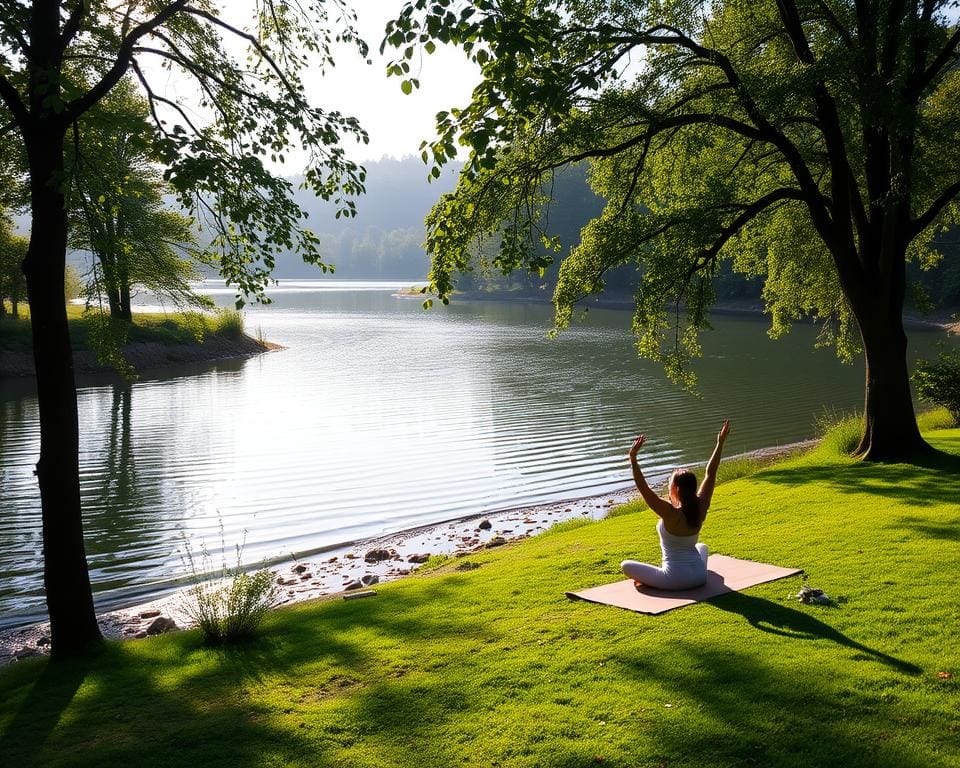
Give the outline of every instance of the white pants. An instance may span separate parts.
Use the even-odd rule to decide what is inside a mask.
[[[701,558],[703,564],[702,568],[682,565],[672,566],[667,569],[632,560],[626,560],[621,563],[621,570],[625,575],[641,584],[658,589],[686,589],[702,585],[705,581],[705,573],[709,552],[708,547],[702,543],[697,543],[696,548]]]

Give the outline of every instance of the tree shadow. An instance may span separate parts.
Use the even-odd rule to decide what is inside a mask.
[[[935,450],[919,458],[914,464],[884,464],[863,462],[847,465],[828,463],[820,465],[809,463],[798,466],[775,467],[761,471],[754,476],[754,481],[784,486],[806,486],[812,483],[821,483],[835,491],[852,494],[865,493],[899,500],[915,506],[927,506],[934,504],[955,503],[960,496],[960,455]],[[939,472],[939,481],[931,484],[928,474],[917,472],[917,468]]]
[[[762,631],[797,640],[828,640],[855,651],[906,674],[917,675],[923,671],[915,665],[859,643],[806,612],[762,598],[738,592],[734,592],[711,600],[708,604],[718,609],[742,616],[752,626]]]
[[[936,523],[926,519],[915,516],[901,516],[897,521],[886,527],[895,530],[909,529],[929,538],[955,542],[960,541],[960,517],[945,520],[940,523]]]
[[[813,665],[808,673],[786,674],[780,665],[765,664],[762,654],[701,645],[677,639],[672,649],[677,662],[669,667],[643,655],[618,658],[625,670],[647,688],[654,681],[663,698],[629,703],[638,722],[636,738],[652,740],[661,765],[686,764],[687,755],[696,755],[703,765],[774,766],[783,765],[849,768],[856,766],[892,768],[925,768],[930,764],[924,755],[890,742],[884,731],[865,728],[865,718],[882,706],[868,691],[857,691],[849,682],[824,675]],[[698,724],[694,729],[683,724],[689,712]],[[557,768],[573,768],[577,761],[557,762]],[[810,629],[806,622],[799,622],[801,632]]]
[[[96,664],[95,660],[70,659],[62,662],[55,662],[48,659],[26,662],[31,666],[44,664],[43,671],[39,674],[25,699],[0,737],[0,755],[15,755],[15,745],[29,744],[34,750],[39,750],[60,721],[63,714],[73,700],[89,671]],[[34,751],[25,755],[27,765],[33,764]],[[21,671],[28,672],[28,668]]]
[[[0,736],[0,750],[4,764],[26,766],[47,763],[72,749],[83,750],[82,764],[220,765],[243,768],[268,764],[340,765],[344,750],[359,745],[389,762],[389,746],[422,740],[435,750],[434,765],[449,764],[444,740],[436,737],[462,706],[469,706],[466,692],[444,674],[406,678],[403,654],[386,664],[377,647],[379,639],[413,657],[420,653],[416,640],[473,637],[479,643],[500,640],[498,631],[479,619],[471,623],[453,619],[442,610],[443,601],[456,599],[457,585],[439,582],[412,594],[398,592],[370,601],[330,601],[321,613],[302,605],[283,612],[283,633],[271,631],[280,612],[268,618],[262,634],[243,643],[206,647],[197,631],[155,640],[107,643],[101,654],[83,661],[50,663],[34,678],[28,666],[10,671],[31,686]],[[287,701],[257,695],[262,684],[289,694]],[[183,691],[199,692],[193,698],[182,695]]]

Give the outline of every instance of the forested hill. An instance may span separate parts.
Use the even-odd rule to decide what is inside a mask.
[[[439,179],[428,182],[428,169],[417,156],[398,159],[388,158],[363,164],[367,170],[366,193],[356,200],[358,215],[352,218],[335,218],[335,206],[301,190],[296,195],[297,202],[310,214],[306,225],[321,237],[325,259],[336,267],[335,278],[398,279],[424,279],[430,266],[423,248],[425,217],[438,198],[455,187],[459,165],[446,167]],[[322,277],[317,267],[303,263],[295,253],[278,260],[274,275],[279,278]],[[293,178],[294,185],[299,185],[299,179]]]

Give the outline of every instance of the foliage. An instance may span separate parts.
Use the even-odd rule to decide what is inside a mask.
[[[186,592],[184,607],[191,621],[200,628],[205,641],[209,644],[232,642],[253,637],[269,610],[275,606],[278,599],[274,573],[265,568],[251,573],[245,572],[239,564],[236,569],[224,569],[221,579],[192,585]]]
[[[960,646],[956,642],[956,594],[957,499],[960,495],[960,429],[927,436],[947,457],[932,466],[858,464],[837,456],[813,455],[772,466],[751,477],[718,486],[703,536],[713,552],[806,569],[811,584],[846,602],[836,607],[801,605],[787,597],[801,586],[799,578],[770,582],[654,617],[566,599],[563,593],[619,579],[617,566],[624,557],[659,558],[654,517],[648,510],[470,555],[480,568],[457,572],[455,557],[443,569],[379,585],[375,599],[319,600],[275,611],[265,619],[263,639],[234,647],[204,647],[197,632],[172,633],[147,640],[110,644],[103,655],[81,664],[28,660],[0,669],[0,728],[4,756],[14,765],[72,766],[105,764],[239,766],[260,764],[416,768],[477,765],[513,768],[592,766],[794,766],[798,768],[924,768],[959,764],[956,730],[960,698]]]
[[[9,301],[11,306],[11,313],[16,317],[19,313],[19,304],[26,300],[26,282],[21,269],[21,265],[26,254],[28,243],[27,239],[16,234],[13,229],[12,224],[0,210],[0,319],[6,312],[5,301]]]
[[[470,153],[456,191],[443,197],[428,218],[427,248],[432,258],[431,285],[443,301],[454,286],[455,275],[470,268],[472,243],[497,231],[501,238],[494,265],[506,272],[524,268],[541,274],[553,261],[538,245],[551,242],[551,232],[539,226],[549,205],[548,183],[558,169],[588,159],[592,186],[605,203],[560,268],[554,299],[559,329],[570,323],[575,303],[604,289],[607,272],[632,263],[641,274],[633,323],[640,355],[662,362],[670,377],[692,386],[689,356],[699,354],[699,335],[715,297],[714,281],[726,259],[738,272],[764,279],[763,298],[774,337],[786,332],[793,320],[810,314],[821,322],[820,344],[833,344],[842,358],[851,358],[861,342],[873,368],[860,451],[872,458],[896,458],[923,449],[909,398],[902,317],[907,259],[931,267],[942,255],[928,246],[938,232],[958,221],[960,184],[960,34],[948,0],[920,4],[850,0],[830,4],[784,1],[580,3],[572,0],[411,0],[387,29],[384,44],[399,51],[389,69],[410,90],[420,84],[410,64],[441,42],[459,46],[480,67],[482,78],[467,106],[437,114],[438,139],[424,146],[422,157],[436,172],[465,146]],[[892,336],[898,355],[885,354]]]
[[[956,426],[957,422],[946,408],[934,408],[929,410],[921,411],[917,418],[918,424],[922,431],[926,432],[945,429]]]
[[[131,291],[136,285],[180,307],[211,308],[211,300],[194,292],[189,283],[202,277],[196,263],[210,261],[210,256],[197,246],[192,220],[171,209],[163,198],[172,191],[162,180],[152,154],[148,104],[136,91],[133,81],[127,77],[73,125],[73,141],[67,162],[71,179],[71,247],[92,252],[98,262],[91,270],[90,294],[94,300],[107,296],[111,316],[131,320]]]
[[[82,280],[76,268],[68,264],[65,269],[65,300],[70,301],[79,298],[83,290]]]
[[[155,343],[167,346],[199,344],[212,337],[236,338],[238,334],[243,332],[244,323],[242,314],[229,308],[212,314],[194,312],[172,313],[135,313],[132,322],[118,324],[125,336],[127,343]],[[97,350],[97,342],[93,337],[98,333],[97,326],[109,319],[109,315],[78,306],[69,306],[68,311],[71,338],[76,350]],[[0,328],[0,349],[27,351],[33,349],[28,307],[17,322],[7,321]]]
[[[918,360],[912,379],[918,395],[923,399],[947,409],[956,424],[960,424],[960,352],[942,351],[936,361]]]

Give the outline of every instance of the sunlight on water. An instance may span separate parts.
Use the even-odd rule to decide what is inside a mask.
[[[636,359],[626,311],[590,311],[590,322],[549,341],[550,306],[460,301],[425,313],[418,299],[392,295],[402,284],[287,281],[271,291],[275,304],[246,310],[246,329],[287,347],[250,360],[168,371],[127,385],[87,383],[79,390],[82,488],[89,560],[101,607],[160,589],[186,573],[182,548],[206,546],[217,561],[242,542],[245,563],[305,555],[349,541],[483,512],[600,493],[631,484],[624,457],[631,438],[641,430],[650,436],[643,458],[650,475],[661,475],[676,465],[705,461],[723,417],[734,421],[728,454],[809,438],[821,410],[853,411],[862,401],[862,367],[839,365],[829,351],[812,349],[814,330],[804,325],[776,344],[766,339],[764,320],[717,316],[698,365],[702,398],[693,398],[666,382],[657,366]],[[28,382],[0,385],[0,573],[0,626],[42,614],[39,501],[32,470],[39,451],[36,403]],[[212,288],[216,301],[229,306],[233,289]],[[926,349],[939,335],[918,333],[912,343]]]

